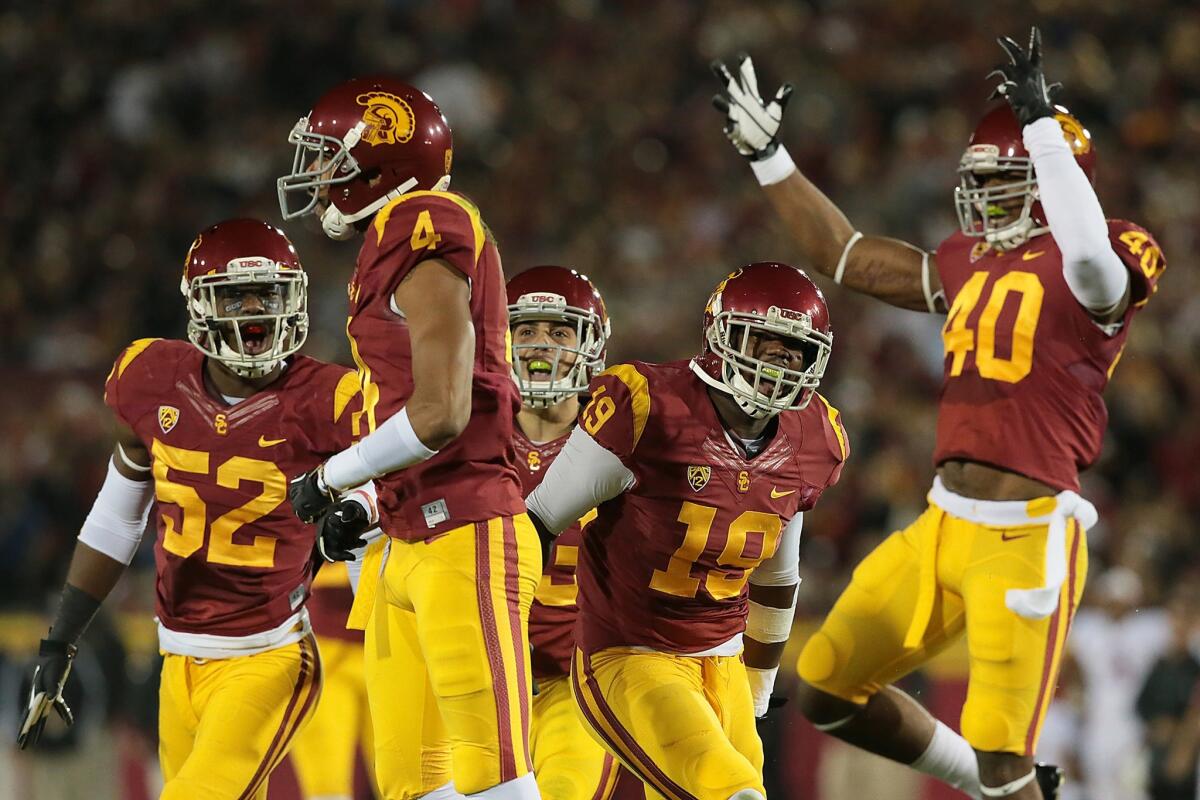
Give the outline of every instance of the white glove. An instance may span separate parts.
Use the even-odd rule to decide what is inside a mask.
[[[763,718],[769,710],[772,693],[778,671],[778,667],[765,670],[747,666],[746,670],[749,681],[754,707],[755,718]]]
[[[714,61],[711,66],[714,73],[723,86],[723,90],[712,98],[714,106],[727,116],[724,133],[740,154],[754,161],[765,159],[774,153],[778,146],[778,136],[784,111],[793,90],[792,84],[782,84],[769,104],[764,102],[759,91],[753,63],[748,55],[740,55],[733,75],[721,61]]]

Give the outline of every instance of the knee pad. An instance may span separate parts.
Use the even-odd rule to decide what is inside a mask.
[[[797,664],[797,669],[800,676],[805,682],[819,688],[834,675],[839,661],[836,647],[832,639],[822,631],[817,631],[810,638],[803,648]]]
[[[994,704],[978,702],[965,705],[962,712],[960,725],[963,738],[976,750],[989,752],[1005,750],[1013,736],[1009,716]]]
[[[730,797],[729,800],[765,800],[764,796],[757,791],[752,789],[746,789],[739,791]]]

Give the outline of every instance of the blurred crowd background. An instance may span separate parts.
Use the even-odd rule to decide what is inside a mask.
[[[455,136],[454,188],[474,198],[499,241],[508,275],[542,262],[572,266],[593,276],[614,318],[610,360],[686,358],[700,346],[701,308],[714,282],[740,263],[797,257],[747,167],[721,136],[708,61],[753,53],[764,90],[786,79],[797,85],[782,137],[799,165],[866,232],[895,235],[931,249],[956,227],[951,200],[957,160],[992,87],[985,77],[1001,56],[996,35],[1024,38],[1035,21],[1045,34],[1048,76],[1065,84],[1061,98],[1091,131],[1099,156],[1097,187],[1106,215],[1137,221],[1156,235],[1170,264],[1159,291],[1138,319],[1107,396],[1112,419],[1100,462],[1083,479],[1083,493],[1099,507],[1085,601],[1042,750],[1072,773],[1071,800],[1195,799],[1200,723],[1200,544],[1200,276],[1200,5],[1186,0],[1038,0],[1032,3],[883,0],[654,0],[346,0],[316,4],[51,0],[0,9],[0,412],[0,731],[15,732],[19,682],[64,576],[75,536],[101,482],[112,437],[101,385],[116,353],[135,337],[181,337],[186,323],[178,276],[195,232],[223,218],[247,214],[278,223],[274,179],[290,165],[287,131],[326,88],[350,76],[381,72],[403,77],[432,94],[450,120]],[[801,608],[809,621],[827,611],[858,557],[918,513],[931,480],[935,404],[941,372],[940,318],[891,309],[825,283],[837,338],[823,393],[843,412],[854,452],[842,480],[807,521]],[[79,664],[81,725],[51,751],[28,757],[0,744],[0,798],[141,797],[152,791],[157,664],[152,630],[153,562],[147,547],[94,626]],[[924,782],[815,736],[787,706],[765,729],[771,797],[824,799],[950,797]],[[313,277],[311,355],[344,361],[345,285],[357,250],[300,224],[285,226]],[[963,690],[963,657],[952,653],[909,685],[954,725]]]

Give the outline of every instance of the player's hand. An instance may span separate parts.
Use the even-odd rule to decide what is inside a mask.
[[[713,105],[727,117],[723,132],[740,154],[754,162],[769,157],[777,150],[782,117],[793,90],[792,84],[783,84],[768,104],[760,95],[753,63],[748,55],[743,54],[738,57],[733,74],[721,61],[712,61],[711,68],[724,89],[713,97]]]
[[[1011,63],[999,65],[988,77],[998,77],[1002,79],[991,97],[1004,97],[1013,109],[1022,127],[1044,117],[1052,117],[1055,113],[1053,97],[1062,88],[1060,83],[1047,84],[1042,68],[1041,34],[1036,26],[1031,29],[1028,54],[1012,38],[1004,37],[997,40],[1010,59]]]
[[[335,504],[318,522],[317,551],[326,562],[351,561],[357,559],[352,550],[366,546],[366,542],[363,536],[373,525],[367,511],[360,503],[353,500],[344,500]]]
[[[71,726],[74,720],[73,715],[62,694],[77,651],[76,646],[63,641],[43,639],[39,649],[39,661],[34,671],[30,693],[17,742],[20,749],[36,744],[40,737],[51,710],[55,711],[67,726]]]
[[[313,523],[331,506],[339,499],[334,492],[325,486],[321,476],[323,465],[291,480],[288,487],[288,496],[297,517],[307,523]]]
[[[529,517],[538,535],[541,547],[542,565],[543,575],[549,570],[551,563],[551,553],[554,541],[556,537],[541,520],[538,516],[531,511],[527,511]]]

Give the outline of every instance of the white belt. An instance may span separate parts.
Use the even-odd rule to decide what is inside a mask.
[[[166,627],[157,619],[160,651],[172,654],[211,659],[223,659],[253,655],[286,646],[301,640],[311,632],[311,625],[307,608],[302,608],[281,624],[269,630],[243,636],[226,636],[175,631]]]
[[[1048,513],[1037,516],[1030,515],[1028,509],[1032,501],[992,501],[978,500],[957,495],[944,487],[940,477],[936,477],[927,500],[953,516],[983,525],[1002,527],[1045,524],[1049,527],[1046,543],[1043,586],[1029,589],[1009,589],[1006,593],[1006,606],[1020,616],[1031,619],[1040,619],[1051,615],[1058,606],[1060,592],[1068,572],[1066,540],[1067,521],[1073,517],[1084,531],[1097,524],[1098,515],[1093,505],[1076,492],[1064,491],[1055,496],[1055,508]]]

